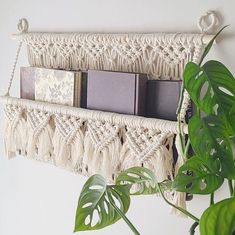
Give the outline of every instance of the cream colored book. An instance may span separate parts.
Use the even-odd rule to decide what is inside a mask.
[[[51,69],[39,68],[35,68],[35,100],[71,106],[80,107],[81,101],[81,72],[68,71]]]

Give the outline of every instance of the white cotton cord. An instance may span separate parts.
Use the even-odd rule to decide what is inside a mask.
[[[180,33],[176,34],[161,33],[157,34],[137,34],[133,33],[115,34],[80,33],[28,33],[28,23],[26,19],[21,19],[18,25],[19,34],[13,36],[19,38],[19,45],[14,62],[6,96],[0,98],[0,103],[4,103],[8,108],[7,113],[7,128],[5,134],[6,149],[9,157],[13,157],[19,152],[29,158],[49,163],[88,176],[99,173],[106,177],[108,181],[112,182],[121,170],[134,166],[144,166],[152,170],[160,181],[167,179],[173,179],[179,168],[184,162],[180,136],[188,134],[188,127],[184,117],[191,99],[185,90],[180,115],[181,121],[180,125],[181,133],[179,127],[178,122],[159,119],[91,110],[31,100],[10,97],[10,92],[21,48],[23,43],[27,44],[29,62],[30,66],[70,70],[80,70],[95,69],[142,73],[147,73],[149,78],[153,79],[174,80],[181,80],[185,66],[190,61],[198,61],[204,47],[213,35]],[[177,205],[185,207],[185,193],[168,193],[169,197]],[[200,19],[199,24],[205,26],[211,23],[203,32],[211,29],[216,20],[212,14],[209,18]],[[175,143],[179,156],[174,170],[173,168],[173,152],[172,147],[175,135],[177,136]]]
[[[21,34],[24,33],[26,33],[28,30],[29,26],[28,22],[25,18],[21,18],[23,19],[20,19],[17,26],[18,30]]]
[[[198,21],[198,26],[201,32],[201,33],[205,34],[209,31],[213,29],[217,24],[218,26],[219,21],[218,17],[214,11],[208,11],[205,15],[201,16]]]
[[[13,65],[11,74],[8,86],[7,91],[5,95],[6,96],[10,96],[10,91],[14,77],[15,72],[17,63],[18,61],[19,55],[22,47],[23,41],[20,41],[19,44],[16,55]]]
[[[4,95],[6,96],[10,96],[10,91],[14,77],[17,63],[18,61],[19,56],[23,43],[23,38],[20,38],[20,40],[16,54],[15,60],[14,61],[10,78],[6,94]],[[28,32],[29,25],[27,20],[25,18],[21,18],[23,19],[20,19],[18,23],[17,28],[20,34],[20,35],[24,34]]]

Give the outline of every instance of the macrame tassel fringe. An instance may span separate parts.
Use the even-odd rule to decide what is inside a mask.
[[[51,123],[50,122],[50,118],[48,117],[44,122],[39,124],[36,128],[32,128],[32,126],[29,126],[28,144],[27,151],[27,155],[31,158],[32,158],[43,161],[50,161],[52,156],[53,156],[53,148],[52,141],[54,133],[54,131]]]
[[[125,143],[121,152],[121,170],[123,170],[136,166],[143,166],[153,171],[156,175],[159,182],[161,182],[165,180],[171,178],[172,180],[173,159],[172,146],[173,138],[171,137],[167,137],[166,142],[167,143],[162,144],[158,143],[160,144],[152,150],[148,152],[148,154],[141,156],[142,152],[141,154],[137,154],[132,150],[131,149],[127,141],[126,143]]]
[[[56,165],[67,168],[73,170],[80,170],[81,172],[82,164],[82,158],[84,151],[83,143],[84,139],[84,135],[80,129],[71,131],[71,133],[65,137],[65,136],[61,134],[60,130],[57,127],[53,138],[54,153]]]
[[[175,176],[176,176],[180,167],[184,164],[184,159],[181,144],[179,133],[176,137],[175,143],[178,154],[178,158],[176,163],[175,166]],[[186,193],[182,192],[174,192],[173,203],[177,206],[182,207],[180,208],[186,209]],[[185,217],[185,215],[176,209],[174,208],[173,207],[171,213],[174,214],[178,215],[182,217]]]
[[[161,182],[170,178],[170,179],[174,178],[172,177],[173,161],[173,156],[169,149],[164,146],[160,146],[156,153],[155,157],[148,159],[148,161],[144,162],[144,166],[152,170],[155,174],[157,178],[158,182]]]
[[[119,164],[119,159],[121,148],[121,142],[118,136],[117,136],[105,146],[99,145],[95,145],[89,135],[88,133],[85,137],[84,144],[84,154],[83,163],[85,167],[86,174],[91,175],[96,174],[100,174],[107,178],[109,181],[113,181],[115,176],[113,174],[117,172]]]
[[[26,122],[24,118],[21,113],[19,113],[14,116],[13,120],[8,120],[6,124],[5,131],[5,148],[7,157],[10,159],[16,156],[17,153],[24,155],[26,154],[27,139],[27,133]]]

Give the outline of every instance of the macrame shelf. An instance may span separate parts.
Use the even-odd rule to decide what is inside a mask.
[[[5,107],[6,120],[5,139],[6,155],[11,158],[19,154],[29,158],[50,163],[87,176],[97,173],[104,175],[109,181],[113,180],[118,172],[133,166],[146,166],[155,172],[159,181],[174,178],[174,174],[183,162],[182,151],[179,136],[178,122],[96,111],[16,98],[9,95],[18,57],[22,43],[27,45],[29,64],[33,66],[69,70],[80,70],[95,69],[147,73],[151,79],[181,79],[184,68],[188,61],[198,61],[206,43],[208,43],[212,36],[203,34],[121,34],[67,33],[28,33],[28,22],[23,18],[18,26],[21,33],[13,36],[18,39],[20,44],[6,96],[0,98]],[[183,104],[180,115],[182,133],[187,134],[187,125],[184,120],[189,101],[188,93],[184,93]],[[169,196],[175,204],[185,205],[185,195],[181,193],[174,193]],[[172,148],[174,140],[178,153],[177,163],[173,167],[173,153]]]

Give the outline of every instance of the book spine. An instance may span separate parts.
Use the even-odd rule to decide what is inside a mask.
[[[145,76],[138,74],[136,74],[136,89],[135,110],[135,115],[144,116],[146,115],[146,92],[147,78]]]
[[[82,80],[81,72],[76,72],[74,78],[74,106],[77,107],[81,107],[81,78]]]
[[[87,78],[88,80],[87,76],[87,72],[82,72],[81,77],[81,108],[87,108]]]

